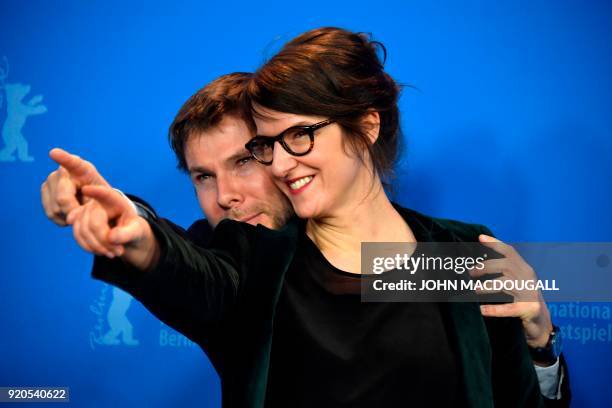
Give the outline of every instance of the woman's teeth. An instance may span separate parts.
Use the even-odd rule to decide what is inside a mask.
[[[308,176],[297,180],[289,184],[289,186],[292,190],[296,190],[302,187],[312,180],[313,176]]]

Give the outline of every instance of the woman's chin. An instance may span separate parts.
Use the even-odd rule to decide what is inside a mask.
[[[296,210],[296,215],[300,218],[304,219],[308,219],[313,218],[312,215],[312,213],[307,211],[300,211]]]
[[[294,209],[297,216],[304,219],[316,218],[317,215],[316,212],[312,206],[306,205],[307,206],[301,205],[297,205],[299,206],[294,206]]]

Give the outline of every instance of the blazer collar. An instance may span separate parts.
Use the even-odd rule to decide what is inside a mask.
[[[491,380],[491,349],[486,328],[480,311],[479,304],[462,302],[447,302],[440,305],[450,337],[455,345],[462,370],[466,402],[469,407],[493,407],[493,396]],[[394,203],[395,208],[407,223],[418,241],[423,242],[460,242],[461,240],[444,225],[444,221],[427,216],[413,210],[404,208]]]
[[[493,400],[491,380],[491,350],[485,325],[477,303],[469,303],[450,302],[441,304],[441,309],[450,338],[456,349],[463,376],[462,380],[464,385],[465,401],[469,407],[484,408],[489,408],[493,406]],[[444,221],[427,216],[413,210],[404,208],[394,203],[395,208],[405,220],[413,232],[417,240],[421,242],[460,242],[461,240],[444,225]],[[286,234],[291,237],[289,241],[294,241],[297,230],[304,227],[303,220],[293,219],[280,235]],[[267,372],[269,365],[270,344],[267,343],[265,357],[260,368],[264,369],[262,378],[267,378]],[[281,283],[284,278],[284,273],[294,252],[293,248],[285,254],[286,263],[281,276]],[[274,306],[276,304],[282,283],[276,287],[277,292],[274,298]],[[265,391],[265,381],[256,388]],[[277,235],[272,231],[265,231],[270,235]],[[262,404],[263,400],[259,399],[257,403]]]

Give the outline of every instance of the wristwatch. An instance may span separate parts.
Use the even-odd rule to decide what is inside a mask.
[[[562,338],[560,328],[554,325],[553,324],[553,329],[549,336],[547,344],[543,347],[537,347],[535,348],[529,347],[530,353],[533,361],[546,364],[554,364],[557,360],[562,351]]]

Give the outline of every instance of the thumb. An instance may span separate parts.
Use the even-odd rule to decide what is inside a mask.
[[[100,175],[93,164],[60,148],[54,148],[49,152],[49,156],[57,163],[68,171],[71,177],[75,179],[80,185],[97,185],[110,186],[106,180]]]
[[[480,307],[482,315],[490,317],[515,317],[519,314],[520,310],[517,303],[512,303],[508,304],[502,304],[496,305],[492,304],[482,305]]]
[[[494,237],[484,234],[480,234],[479,237],[479,241],[485,243],[487,243],[502,242]]]
[[[117,245],[126,245],[133,244],[141,240],[145,233],[145,229],[143,225],[144,220],[139,217],[135,217],[130,219],[129,219],[125,225],[118,226],[112,229],[109,233],[108,238],[111,243]]]
[[[113,219],[122,216],[128,216],[135,212],[133,208],[126,198],[116,191],[109,187],[90,185],[85,185],[81,190],[83,195],[97,201],[106,211],[109,219]]]

